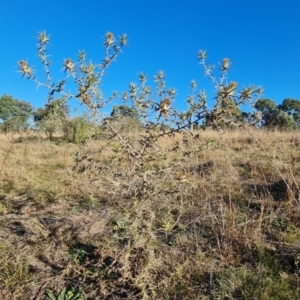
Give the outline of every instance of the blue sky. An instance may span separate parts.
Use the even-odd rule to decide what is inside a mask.
[[[232,61],[228,79],[237,81],[240,87],[251,84],[262,86],[264,90],[263,97],[272,99],[279,103],[286,98],[300,99],[300,0],[294,0],[179,0],[26,0],[1,0],[0,34],[1,38],[0,59],[0,95],[6,93],[20,100],[26,100],[36,107],[44,105],[46,101],[46,91],[41,88],[37,90],[35,83],[22,79],[17,70],[17,62],[22,59],[28,60],[42,78],[42,70],[36,56],[36,42],[34,38],[39,31],[45,30],[52,36],[49,51],[51,55],[53,74],[58,75],[64,58],[75,58],[79,50],[86,50],[89,58],[98,63],[103,57],[103,38],[109,30],[117,36],[127,33],[128,45],[109,69],[101,87],[104,95],[108,97],[114,89],[121,93],[128,88],[129,82],[138,82],[138,75],[142,70],[152,83],[153,76],[161,69],[165,72],[168,86],[177,89],[176,107],[184,109],[186,97],[189,93],[189,84],[192,79],[197,81],[199,90],[204,89],[211,97],[214,89],[197,60],[197,54],[200,49],[206,49],[208,54],[208,62],[218,65],[226,56]],[[212,98],[208,104],[213,105]]]

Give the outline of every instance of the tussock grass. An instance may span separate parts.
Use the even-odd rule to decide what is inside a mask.
[[[64,288],[68,291],[81,288],[81,299],[299,299],[300,238],[300,200],[299,195],[300,173],[299,132],[288,132],[253,130],[253,135],[237,130],[220,134],[210,131],[199,132],[201,137],[191,145],[193,154],[185,158],[183,147],[164,158],[160,156],[147,161],[147,181],[154,189],[141,200],[138,195],[144,181],[140,177],[130,178],[126,170],[130,164],[119,143],[115,140],[90,141],[84,146],[56,141],[50,142],[42,137],[0,135],[0,291],[1,299],[47,299],[47,290],[59,295]],[[176,146],[176,137],[159,141],[162,149],[169,149]],[[133,134],[130,139],[137,142],[137,137]],[[167,168],[170,162],[174,163],[174,168]]]

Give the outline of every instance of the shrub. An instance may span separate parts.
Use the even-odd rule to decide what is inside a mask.
[[[63,128],[64,138],[71,142],[78,144],[81,143],[85,142],[86,140],[92,136],[93,126],[93,125],[88,119],[85,115],[80,117],[75,117],[69,120],[65,120],[63,124]]]
[[[67,106],[65,96],[60,99],[53,99],[45,105],[45,108],[41,108],[37,109],[34,113],[34,120],[38,128],[45,132],[50,140],[52,140],[54,133],[63,131],[64,124],[67,120],[69,109],[68,104]]]
[[[206,150],[212,150],[216,147],[212,139],[202,139],[200,131],[190,132],[194,125],[221,130],[225,128],[245,126],[240,117],[239,108],[241,104],[253,104],[263,89],[250,86],[237,92],[238,83],[234,81],[227,83],[225,79],[230,66],[230,60],[226,58],[222,61],[220,81],[213,74],[213,66],[206,64],[206,51],[199,51],[199,60],[206,74],[216,87],[215,103],[212,109],[208,110],[205,91],[197,91],[196,80],[190,83],[191,92],[187,99],[188,109],[181,113],[174,105],[177,90],[167,86],[164,72],[159,71],[154,78],[154,88],[147,84],[147,77],[140,72],[138,84],[131,83],[128,90],[122,94],[123,106],[114,107],[117,112],[106,118],[100,109],[118,97],[116,91],[109,99],[103,99],[100,89],[100,85],[106,69],[119,53],[126,43],[126,36],[122,36],[118,43],[111,32],[107,32],[104,43],[106,56],[100,64],[87,63],[85,53],[80,51],[78,61],[66,59],[64,63],[64,69],[67,74],[65,78],[54,84],[50,78],[46,53],[49,37],[43,31],[39,35],[39,57],[45,66],[47,82],[43,83],[36,78],[29,64],[22,59],[19,64],[22,75],[47,88],[49,92],[48,104],[55,102],[54,95],[59,94],[67,101],[73,98],[78,98],[95,118],[100,117],[101,121],[97,126],[102,125],[109,134],[110,141],[100,149],[90,144],[83,145],[80,152],[76,155],[75,170],[80,177],[83,172],[89,179],[84,184],[84,190],[93,190],[113,203],[119,203],[120,199],[126,200],[118,212],[107,225],[108,229],[112,234],[111,243],[115,243],[121,248],[120,255],[111,266],[112,274],[124,274],[123,286],[132,287],[136,294],[154,298],[160,289],[164,290],[173,277],[169,280],[162,267],[163,252],[154,252],[154,247],[163,241],[171,246],[175,246],[177,242],[173,235],[182,230],[181,219],[189,208],[189,197],[193,197],[194,190],[190,186],[187,166],[191,158],[201,154]],[[83,142],[87,138],[88,124],[81,118],[76,118],[68,123],[65,132],[73,142]],[[122,128],[133,120],[132,114],[140,119],[143,125],[136,140],[131,139],[130,134]],[[65,87],[70,77],[76,84],[76,92],[65,92]],[[167,137],[173,138],[173,145],[163,144]],[[121,271],[116,265],[121,256],[123,261]],[[260,116],[253,114],[250,123],[255,123]],[[179,268],[173,271],[178,278],[182,278]],[[108,151],[110,155],[102,156],[102,151]],[[184,285],[177,285],[180,291],[184,290]],[[159,204],[163,204],[159,212],[157,208]],[[124,118],[124,112],[130,116]],[[119,127],[120,115],[122,123]],[[175,155],[180,150],[180,155]]]

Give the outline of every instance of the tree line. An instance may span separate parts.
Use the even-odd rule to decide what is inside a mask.
[[[0,97],[0,130],[3,132],[8,132],[23,131],[27,129],[34,129],[45,132],[51,139],[56,131],[63,131],[71,140],[75,140],[76,131],[86,131],[83,135],[87,137],[89,133],[91,125],[87,116],[70,118],[70,110],[64,98],[58,99],[36,109],[28,102],[15,99],[11,96],[5,94]],[[261,128],[296,129],[300,127],[300,100],[288,98],[285,98],[280,105],[270,99],[259,99],[255,104],[254,108],[262,114],[259,122],[255,126]],[[143,123],[136,109],[123,105],[115,105],[109,117],[110,121],[114,121],[118,125],[120,130],[123,128],[141,128]],[[238,109],[232,113],[232,118],[245,123],[251,123],[251,113],[244,112]],[[208,117],[204,122],[208,126],[210,121]],[[105,128],[105,119],[101,127]]]

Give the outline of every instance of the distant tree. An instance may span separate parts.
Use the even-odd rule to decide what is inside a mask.
[[[4,121],[8,120],[10,118],[16,114],[16,110],[15,101],[12,97],[5,94],[0,98],[0,118]]]
[[[242,112],[241,115],[241,121],[247,124],[251,124],[252,126],[256,126],[259,121],[257,118],[256,114],[253,112]]]
[[[290,116],[292,116],[298,127],[300,126],[300,102],[299,100],[287,98],[287,99],[284,100],[281,105],[278,106],[279,109],[285,112]]]
[[[235,127],[236,124],[241,124],[247,120],[243,117],[245,116],[240,108],[236,103],[232,96],[228,96],[227,97],[221,98],[220,99],[218,108],[220,112],[223,116],[222,115],[223,121],[223,125],[220,127],[227,128]],[[206,126],[213,126],[214,122],[215,122],[214,118],[216,117],[214,111],[212,111],[212,113],[207,115],[207,117],[204,122],[205,127]]]
[[[256,109],[262,113],[262,126],[269,127],[275,126],[276,124],[277,112],[277,108],[276,104],[273,100],[269,99],[260,99],[256,102],[255,107]]]
[[[296,128],[297,126],[296,122],[295,122],[294,118],[284,111],[281,107],[281,105],[277,106],[275,102],[276,101],[274,101],[270,99],[261,99],[256,102],[255,107],[256,109],[262,113],[262,124],[260,124],[264,127],[270,128],[274,127],[283,128]]]
[[[46,110],[43,108],[40,107],[36,109],[33,113],[33,117],[34,121],[39,128],[39,122],[43,120],[46,116]]]
[[[64,138],[70,142],[76,143],[76,144],[85,142],[86,140],[90,138],[95,131],[96,130],[93,130],[95,126],[94,125],[90,120],[88,116],[89,115],[81,115],[83,116],[74,117],[69,119],[64,122],[63,130],[64,136]]]
[[[15,99],[11,96],[4,94],[0,99],[0,118],[2,121],[1,127],[6,131],[15,131],[27,129],[29,125],[27,121],[32,116],[33,108],[28,102]]]
[[[127,105],[115,105],[110,115],[111,122],[112,121],[115,125],[117,122],[119,129],[125,129],[123,128],[129,129],[138,128],[143,126],[143,124],[141,120],[138,112],[135,108],[126,106]]]
[[[68,117],[69,113],[69,106],[67,105],[66,104],[64,99],[62,98],[63,99],[58,99],[54,100],[51,102],[46,104],[44,108],[40,107],[33,113],[35,123],[43,120],[49,118],[49,116],[54,116],[57,118],[64,119]]]
[[[112,113],[111,111],[111,116],[119,116],[127,118],[139,119],[139,114],[137,110],[135,108],[124,105],[119,105],[121,106],[115,105],[113,108]]]
[[[65,98],[60,98],[62,99],[57,99],[50,102],[46,104],[44,108],[38,108],[33,114],[35,123],[38,128],[45,131],[51,141],[54,133],[63,129],[64,123],[67,119],[69,115],[69,107],[66,103]]]

